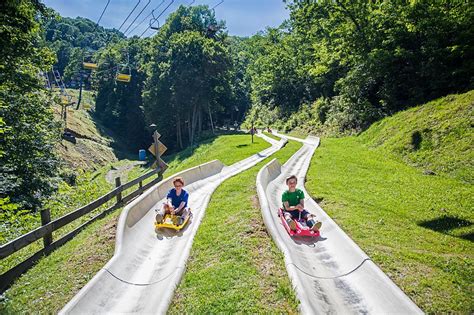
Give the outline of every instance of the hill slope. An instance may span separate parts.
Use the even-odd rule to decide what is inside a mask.
[[[378,122],[361,135],[339,138],[324,138],[313,159],[307,177],[307,189],[324,209],[395,283],[426,313],[451,313],[470,314],[474,309],[471,286],[474,281],[474,214],[473,209],[474,199],[472,162],[473,158],[473,133],[472,126],[474,92],[448,96],[402,112]],[[436,172],[437,176],[426,176],[428,170]]]
[[[74,144],[63,139],[57,146],[58,153],[61,158],[70,168],[75,169],[92,170],[104,165],[118,161],[116,154],[112,148],[114,142],[110,132],[106,131],[92,116],[92,112],[88,110],[95,106],[91,91],[83,91],[83,99],[81,109],[75,110],[75,104],[67,109],[67,122],[65,126],[66,130],[72,133],[76,138],[76,143]],[[72,96],[72,101],[77,103],[78,90],[68,89],[68,93]],[[54,106],[53,108],[56,118],[60,121],[61,110],[60,106]]]
[[[393,115],[374,124],[366,131],[359,136],[362,141],[371,147],[376,147],[400,156],[408,163],[428,171],[445,174],[449,176],[469,182],[473,182],[474,178],[474,128],[474,90],[470,92],[458,95],[450,95]]]

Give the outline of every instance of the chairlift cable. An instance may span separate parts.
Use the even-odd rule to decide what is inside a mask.
[[[135,18],[130,24],[127,28],[123,33],[125,34],[135,22],[138,18],[143,12],[151,2],[151,0],[148,0],[148,2],[146,4]]]
[[[111,0],[108,0],[106,5],[101,14],[99,19],[98,20],[96,24],[96,28],[98,26],[108,6]]]
[[[221,0],[221,1],[211,8],[211,10],[213,10],[218,6],[224,2],[224,0]]]
[[[141,1],[142,0],[138,0],[137,4],[136,4],[132,10],[128,15],[124,21],[123,22],[118,29],[120,32],[120,30],[123,26],[133,13],[136,9],[137,8]]]
[[[158,20],[169,7],[173,4],[175,0],[171,0],[171,1],[167,6],[167,7],[163,9],[161,13],[155,18],[153,14],[153,19],[156,21],[158,21]],[[142,33],[139,37],[142,37],[149,28],[150,30],[150,26],[148,26]],[[153,13],[153,11],[151,12]]]
[[[154,11],[158,9],[160,9],[158,8],[162,6],[165,1],[166,0],[162,0],[160,4],[152,10],[152,12],[151,12],[139,23],[132,29],[129,31],[129,35],[130,34],[137,28],[141,25],[151,16],[153,12]]]

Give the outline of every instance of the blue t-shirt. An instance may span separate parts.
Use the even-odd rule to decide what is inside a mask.
[[[188,198],[188,194],[186,190],[182,189],[181,194],[178,196],[177,196],[175,187],[174,189],[173,187],[168,193],[167,195],[167,199],[171,199],[172,200],[172,204],[174,208],[178,208],[183,200],[185,203],[185,209],[187,206]]]

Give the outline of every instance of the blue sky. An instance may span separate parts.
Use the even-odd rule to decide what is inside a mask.
[[[215,10],[217,19],[221,20],[225,20],[229,34],[241,36],[250,36],[269,26],[275,27],[280,25],[283,21],[289,17],[289,13],[282,0],[224,0]],[[59,12],[63,16],[72,17],[83,16],[96,22],[108,0],[43,0],[45,4]],[[109,28],[118,28],[136,4],[139,0],[111,0],[109,6],[100,23],[103,26]],[[188,4],[193,0],[176,0],[159,20],[162,25],[168,14],[173,11],[181,4]],[[142,21],[144,17],[150,13],[152,9],[160,4],[162,0],[152,0],[135,23]],[[136,9],[122,29],[124,31],[149,0],[141,0]],[[206,4],[211,7],[220,2],[220,0],[195,0],[194,5]],[[148,25],[147,20],[130,35],[141,34]],[[165,0],[164,4],[155,12],[159,12],[167,6],[172,0]],[[148,31],[145,36],[151,34]]]

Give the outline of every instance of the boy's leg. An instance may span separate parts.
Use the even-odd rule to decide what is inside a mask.
[[[176,223],[179,225],[181,225],[184,221],[186,217],[186,216],[188,213],[188,208],[184,208],[179,211],[180,212],[175,212],[175,215],[178,216],[179,216],[179,221]]]
[[[314,231],[317,231],[321,228],[322,224],[323,223],[317,220],[316,221],[316,216],[312,214],[305,210],[303,210],[302,216],[305,218],[307,223],[308,227]]]
[[[189,213],[189,208],[185,207],[187,208],[182,209],[180,216],[179,226],[180,225],[185,221],[185,220]]]
[[[296,228],[296,223],[293,219],[291,214],[290,213],[285,211],[284,213],[285,219],[289,226],[291,230],[295,231],[297,227]]]
[[[156,222],[161,223],[163,220],[165,214],[170,212],[169,206],[166,204],[164,204],[161,209],[156,209],[156,218],[155,216]]]

